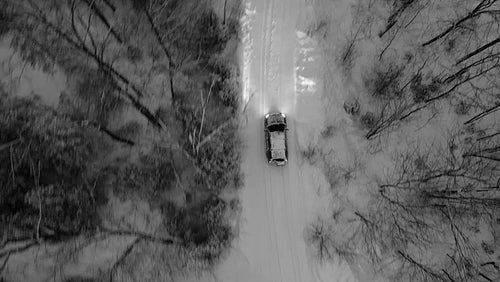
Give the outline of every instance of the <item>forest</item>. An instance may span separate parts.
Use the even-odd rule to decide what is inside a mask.
[[[330,18],[327,9],[316,13],[317,19],[308,32],[321,41],[325,55],[330,58],[347,89],[344,94],[331,88],[331,95],[341,95],[344,101],[343,108],[349,117],[347,125],[332,121],[325,126],[323,140],[303,152],[307,160],[323,166],[329,184],[332,210],[310,224],[308,240],[320,261],[345,260],[352,263],[363,261],[372,268],[372,275],[393,281],[498,281],[500,274],[499,224],[500,192],[500,119],[499,72],[500,48],[499,27],[500,3],[495,0],[456,1],[396,0],[359,1],[354,6],[350,32],[341,37],[341,48],[333,49],[335,30],[329,27]],[[344,156],[338,151],[342,149],[350,152]],[[328,144],[335,144],[331,150]]]
[[[211,268],[226,252],[234,235],[232,220],[240,207],[235,192],[241,187],[239,124],[239,73],[235,55],[235,44],[238,40],[239,4],[234,1],[217,10],[211,1],[179,1],[47,0],[1,0],[0,5],[0,34],[25,64],[48,73],[61,71],[66,75],[67,90],[58,94],[57,105],[47,105],[39,95],[21,97],[5,82],[0,87],[0,281],[19,281],[17,266],[19,262],[43,260],[45,267],[32,274],[39,279],[70,281],[172,281],[179,276]],[[94,264],[84,264],[90,257]]]

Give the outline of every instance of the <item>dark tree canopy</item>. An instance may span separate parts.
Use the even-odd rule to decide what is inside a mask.
[[[0,144],[7,144],[0,152],[0,223],[3,227],[2,231],[7,238],[14,238],[19,235],[28,237],[43,236],[57,240],[69,236],[91,231],[96,228],[97,218],[96,210],[99,198],[91,183],[95,183],[96,179],[86,176],[98,148],[97,141],[92,130],[81,126],[64,117],[56,114],[51,108],[41,105],[37,98],[12,98],[2,97],[0,103]]]

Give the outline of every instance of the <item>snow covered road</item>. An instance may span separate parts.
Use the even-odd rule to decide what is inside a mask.
[[[241,196],[243,209],[240,250],[249,262],[250,272],[248,276],[242,277],[237,281],[267,281],[271,282],[284,281],[311,281],[312,274],[308,263],[304,238],[305,211],[304,192],[298,165],[297,144],[295,125],[296,120],[295,63],[295,54],[297,42],[295,29],[298,12],[302,9],[300,0],[262,0],[247,2],[247,10],[250,14],[249,30],[251,53],[246,53],[244,57],[250,56],[250,60],[246,62],[247,71],[244,75],[247,80],[244,97],[252,98],[248,107],[246,131],[246,151],[243,166],[246,184]],[[289,128],[289,164],[285,167],[272,167],[267,164],[264,152],[263,116],[269,111],[280,111],[288,114]]]
[[[241,192],[242,214],[239,238],[229,258],[221,267],[216,275],[216,281],[264,282],[356,281],[349,268],[346,264],[337,265],[333,268],[325,269],[311,259],[306,244],[305,228],[314,216],[315,206],[311,181],[315,172],[310,166],[303,166],[299,147],[305,147],[317,136],[323,125],[323,110],[320,89],[315,86],[321,84],[320,77],[319,51],[315,47],[315,42],[300,28],[305,26],[306,13],[312,9],[306,5],[305,0],[245,0],[245,14],[242,21],[244,38],[243,43],[243,94],[244,102],[247,106],[244,119],[246,123],[243,127],[243,136],[246,147],[242,167],[245,177],[245,186]],[[267,164],[265,153],[263,123],[265,113],[279,111],[287,114],[289,127],[288,137],[289,147],[289,164],[285,167],[272,167]]]

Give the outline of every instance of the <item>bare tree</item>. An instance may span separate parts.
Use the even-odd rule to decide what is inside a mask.
[[[398,21],[403,15],[403,13],[413,5],[419,1],[417,0],[394,0],[392,6],[392,10],[389,17],[387,21],[387,24],[384,30],[379,33],[379,37],[383,37],[385,33],[387,33]]]
[[[438,40],[443,38],[455,30],[459,29],[464,28],[463,26],[465,23],[483,15],[487,15],[494,18],[500,11],[494,4],[498,1],[496,0],[480,0],[476,6],[466,15],[456,20],[447,28],[442,32],[422,44],[423,47],[430,45]]]
[[[16,35],[19,39],[18,48],[27,48],[20,51],[26,53],[27,59],[32,59],[31,63],[35,64],[41,60],[46,60],[28,50],[33,46],[38,46],[49,49],[47,39],[52,38],[56,40],[61,52],[78,52],[82,58],[92,61],[98,69],[112,79],[118,97],[123,97],[153,124],[160,128],[164,127],[163,122],[156,117],[139,99],[146,96],[145,92],[121,71],[114,66],[111,60],[104,55],[109,46],[106,35],[99,41],[102,35],[95,32],[94,22],[88,14],[76,0],[69,3],[67,7],[51,0],[44,4],[51,7],[40,6],[34,2],[28,0],[21,2],[15,1],[9,2],[14,9],[16,21],[12,28],[17,31]],[[70,58],[58,58],[50,54],[52,62],[40,62],[44,63],[59,63]],[[89,2],[92,13],[96,13],[96,6]],[[103,14],[99,13],[101,20],[105,19]],[[83,21],[84,17],[88,17],[89,21]],[[51,52],[47,49],[43,52]],[[114,30],[112,33],[118,34]],[[123,43],[120,38],[119,43]]]
[[[240,187],[238,132],[238,73],[233,71],[227,62],[215,62],[230,36],[208,4],[197,1],[154,1],[72,0],[65,1],[7,0],[2,2],[10,19],[9,30],[13,36],[12,45],[26,62],[50,72],[56,66],[65,71],[69,79],[70,88],[67,102],[62,96],[58,109],[32,107],[25,111],[10,111],[2,99],[0,116],[13,112],[27,115],[13,120],[1,118],[0,155],[2,166],[0,208],[2,212],[0,233],[0,270],[4,270],[13,256],[45,244],[74,244],[74,255],[96,241],[112,237],[133,238],[106,273],[109,279],[120,279],[115,276],[146,245],[157,251],[158,267],[168,259],[180,268],[197,263],[206,267],[219,257],[232,238],[232,230],[226,220],[226,204],[217,194],[222,190]],[[97,180],[95,169],[113,177],[115,192],[128,184],[151,204],[161,205],[165,218],[158,233],[100,222],[104,216],[96,212],[106,199],[97,193],[103,188]],[[140,156],[140,168],[128,162],[107,166],[105,157],[110,154],[109,148],[93,151],[94,142],[107,147],[107,140],[101,138],[99,131],[113,140],[134,147],[137,141],[121,135],[113,128],[122,121],[111,113],[125,106],[132,106],[156,129],[139,140],[149,144],[153,153]],[[174,208],[163,201],[159,203],[158,195],[165,192],[174,180],[183,187],[183,193],[197,193],[205,193],[201,201],[185,209]],[[176,136],[168,135],[166,121],[170,122],[169,129],[177,129]],[[135,173],[134,177],[143,177],[138,181],[121,170]],[[223,21],[228,25],[236,20],[229,17]],[[155,80],[167,81],[160,88]],[[40,157],[45,151],[54,154]],[[87,166],[90,155],[93,163]],[[14,105],[24,105],[16,100]]]
[[[495,152],[496,145],[477,144],[460,145],[457,134],[450,134],[446,148],[438,148],[434,145],[424,148],[417,146],[395,155],[395,172],[383,183],[379,184],[380,190],[375,199],[374,212],[364,215],[358,213],[364,249],[376,263],[390,252],[400,263],[400,271],[393,274],[400,279],[406,280],[413,275],[417,275],[424,281],[430,280],[455,281],[481,281],[487,277],[494,280],[498,278],[498,274],[487,273],[482,266],[485,257],[480,255],[481,249],[469,239],[469,231],[482,222],[493,222],[500,208],[500,188],[496,185],[500,175],[498,161],[487,158],[475,157],[472,152],[489,152],[492,146]],[[442,243],[440,238],[448,238],[452,243],[447,246],[447,254],[432,254],[433,247]],[[442,256],[439,260],[435,260],[438,256]],[[432,256],[434,260],[427,259]]]

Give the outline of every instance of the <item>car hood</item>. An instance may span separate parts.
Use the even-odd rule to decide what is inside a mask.
[[[272,124],[283,124],[285,119],[281,114],[273,114],[268,117],[267,121],[269,125]]]

